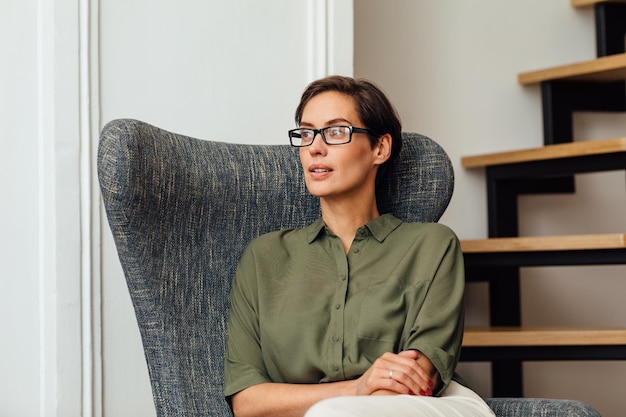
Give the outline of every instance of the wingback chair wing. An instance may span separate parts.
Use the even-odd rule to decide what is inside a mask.
[[[223,365],[231,280],[240,255],[250,239],[269,231],[307,225],[320,215],[318,201],[307,193],[296,151],[287,145],[247,145],[201,140],[169,132],[137,120],[121,119],[108,123],[102,130],[98,152],[98,175],[106,213],[129,289],[144,347],[156,410],[159,417],[231,417],[231,412],[223,396]],[[378,197],[380,212],[391,212],[406,221],[436,222],[444,212],[452,195],[454,180],[453,168],[446,153],[437,143],[422,135],[406,133],[400,159]],[[507,399],[488,399],[489,403],[500,417],[599,417],[593,407],[574,401]]]

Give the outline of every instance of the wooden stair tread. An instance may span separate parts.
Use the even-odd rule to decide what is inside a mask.
[[[463,168],[480,168],[490,166],[534,161],[560,159],[583,156],[604,154],[622,152],[626,152],[626,137],[620,137],[620,138],[568,143],[544,146],[544,147],[471,156],[461,158]]]
[[[467,347],[544,346],[583,346],[626,345],[626,329],[616,328],[551,328],[529,327],[469,327],[465,329],[462,346]]]
[[[574,7],[578,8],[589,7],[594,5],[598,3],[603,3],[608,1],[617,2],[626,2],[626,0],[571,0],[571,5]]]
[[[588,61],[577,63],[546,69],[521,73],[518,77],[518,82],[523,85],[527,85],[536,84],[545,81],[568,80],[605,81],[616,81],[626,79],[626,53],[622,53],[598,58]]]
[[[461,240],[461,248],[464,253],[489,253],[522,252],[557,251],[580,250],[621,249],[626,248],[626,234],[622,233],[617,233],[613,234],[576,235],[554,236],[524,237],[493,238],[487,239],[465,240]]]

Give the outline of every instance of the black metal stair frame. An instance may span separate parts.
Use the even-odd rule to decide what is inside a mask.
[[[617,2],[603,2],[595,4],[594,8],[596,24],[596,42],[597,56],[600,57],[626,52],[625,44],[626,28],[626,4]]]
[[[626,152],[592,155],[491,166],[486,168],[489,205],[489,237],[518,237],[517,194],[543,191],[542,186],[548,185],[547,189],[576,174],[617,170],[626,170]],[[519,268],[529,266],[584,265],[611,264],[626,264],[626,250],[605,249],[589,251],[541,251],[506,253],[465,253],[466,278],[468,282],[485,281],[489,282],[490,314],[490,325],[495,326],[519,326],[521,322]],[[626,348],[600,346],[567,347],[497,347],[491,348],[467,347],[462,350],[462,361],[492,361],[493,397],[523,396],[522,360],[545,360],[559,358],[563,359],[571,355],[600,359],[626,359]]]
[[[626,112],[626,81],[606,82],[574,81],[548,81],[541,83],[543,122],[544,145],[549,145],[570,142],[574,140],[573,124],[573,113],[577,111],[612,112]],[[602,2],[594,5],[594,10],[596,22],[596,57],[601,57],[626,52],[626,3],[614,2]],[[573,179],[565,177],[553,184],[550,192],[550,185],[545,185],[542,192],[565,193],[571,193],[575,191]]]
[[[518,196],[525,194],[570,193],[575,191],[575,174],[626,169],[626,152],[610,154],[581,156],[548,160],[488,166],[486,172],[488,207],[488,234],[490,238],[519,236],[518,223]],[[485,281],[489,283],[490,322],[492,326],[521,326],[520,267],[574,265],[626,264],[626,249],[603,249],[584,251],[535,251],[508,253],[465,253],[466,277],[468,282]],[[612,112],[626,112],[626,81],[597,81],[568,79],[541,82],[544,140],[545,146],[573,142],[573,113],[577,111]],[[522,347],[464,347],[461,357],[462,361],[490,361],[492,365],[492,396],[497,397],[523,397],[522,362],[526,360],[609,359],[626,359],[626,346],[526,346]],[[625,52],[626,18],[626,3],[601,2],[594,5],[596,24],[596,52],[599,57]]]
[[[594,360],[626,360],[626,345],[584,346],[521,346],[487,347],[464,347],[461,356],[461,360],[466,362],[475,361],[481,362],[490,361],[494,363],[516,363],[519,361],[570,361],[589,360],[591,357]],[[507,382],[505,378],[501,380],[493,382],[494,386],[493,391],[499,391],[503,389],[498,385],[503,382]],[[502,397],[507,395],[494,395],[494,397]]]
[[[573,127],[573,112],[578,111],[611,112],[626,112],[626,85],[625,81],[605,82],[579,81],[548,81],[541,84],[544,133],[544,144],[548,145],[571,142],[574,138]]]

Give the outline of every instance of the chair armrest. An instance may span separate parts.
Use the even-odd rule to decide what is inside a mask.
[[[485,400],[495,413],[497,417],[601,417],[599,413],[588,404],[575,400],[539,399],[533,398],[489,398]]]

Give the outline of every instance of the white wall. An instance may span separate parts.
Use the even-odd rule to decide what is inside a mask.
[[[4,54],[0,74],[2,89],[0,154],[2,197],[0,208],[0,333],[3,337],[0,348],[0,414],[10,416],[57,415],[77,416],[83,403],[82,375],[88,360],[82,353],[82,343],[89,343],[90,338],[81,339],[83,321],[81,292],[87,289],[83,281],[84,253],[88,252],[89,242],[81,243],[81,231],[88,208],[81,212],[80,193],[89,176],[82,176],[80,118],[79,38],[77,25],[56,25],[61,21],[75,22],[79,5],[67,3],[53,9],[50,2],[2,1],[0,8],[1,48]]]
[[[595,58],[593,11],[572,9],[569,0],[536,0],[514,1],[488,0],[465,1],[360,0],[355,3],[355,75],[372,79],[384,88],[396,105],[403,119],[405,130],[421,132],[439,141],[449,153],[456,170],[456,188],[451,204],[441,221],[451,226],[461,238],[484,238],[487,234],[484,172],[464,170],[460,165],[461,156],[542,146],[543,139],[540,94],[538,87],[523,87],[517,84],[517,73]],[[528,269],[523,271],[523,324],[530,325],[626,327],[626,307],[622,301],[626,286],[624,266]],[[520,203],[522,235],[537,235],[623,232],[626,228],[626,190],[623,172],[578,176],[576,194],[555,196],[524,196]],[[623,396],[626,362],[579,362],[529,363],[525,365],[525,394],[529,396],[580,399],[593,405],[606,417],[618,417],[626,406],[626,400]],[[581,113],[575,115],[575,140],[589,140],[623,136],[626,129],[626,114],[605,114]],[[486,324],[485,288],[469,287],[468,324]],[[462,364],[461,371],[481,394],[490,395],[488,368],[485,364]]]
[[[0,204],[0,315],[0,333],[2,337],[0,359],[0,406],[0,415],[31,416],[38,414],[40,400],[31,396],[30,392],[37,392],[39,384],[38,271],[38,187],[37,132],[37,67],[36,63],[37,25],[35,10],[36,5],[31,2],[14,2],[10,6],[4,3],[0,7],[0,50],[11,59],[4,58],[0,71],[0,128],[2,132],[0,137],[0,193],[2,200]],[[17,27],[9,23],[15,19],[22,23]]]
[[[176,132],[205,139],[253,143],[286,143],[286,130],[293,126],[293,114],[300,94],[309,81],[330,73],[352,74],[352,0],[274,0],[270,2],[247,1],[81,0],[7,0],[0,3],[0,45],[4,55],[0,73],[1,92],[0,183],[3,198],[0,207],[0,349],[0,416],[152,416],[154,411],[145,362],[134,315],[117,256],[100,203],[95,167],[98,134],[103,124],[117,117],[137,118]]]

